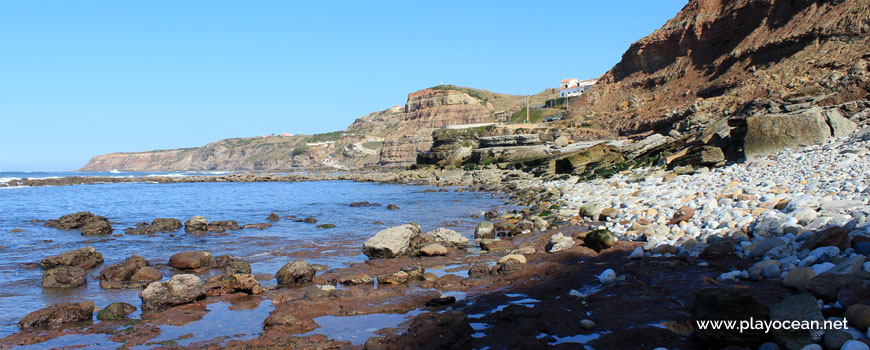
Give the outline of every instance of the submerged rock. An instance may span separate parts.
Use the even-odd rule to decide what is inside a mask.
[[[149,262],[142,257],[134,255],[124,260],[124,262],[108,266],[100,272],[100,284],[101,288],[142,288],[146,286],[151,282],[162,279],[162,273],[156,269],[149,266]]]
[[[206,218],[202,216],[193,216],[184,223],[184,227],[186,232],[191,233],[202,233],[207,231],[208,222]]]
[[[107,306],[101,310],[97,314],[97,319],[101,321],[118,320],[126,318],[127,315],[136,311],[137,309],[136,307],[130,304],[122,302],[116,302]]]
[[[142,300],[142,310],[152,310],[190,303],[206,296],[202,281],[198,276],[190,274],[180,274],[173,276],[168,282],[154,282],[149,284],[139,295]]]
[[[59,267],[47,270],[43,273],[41,286],[44,288],[69,288],[87,285],[87,272],[82,268],[74,266],[61,266]]]
[[[93,316],[94,305],[93,301],[87,301],[83,302],[75,303],[66,302],[54,304],[42,309],[32,312],[21,319],[18,324],[19,329],[26,331],[42,328],[58,327],[65,324],[77,322],[91,321]]]
[[[44,259],[40,262],[40,267],[43,269],[48,269],[61,266],[76,266],[84,269],[88,269],[104,262],[103,255],[90,246],[65,252],[55,256],[51,256]]]
[[[280,216],[273,212],[268,215],[267,220],[271,222],[275,222],[280,220]]]
[[[183,227],[182,221],[174,218],[155,218],[150,224],[146,223],[139,223],[133,228],[129,228],[125,229],[125,233],[130,234],[153,234],[158,232],[167,233],[173,232]]]
[[[88,212],[79,212],[77,213],[65,215],[57,219],[47,221],[44,225],[48,227],[53,227],[64,230],[69,230],[80,229],[83,236],[102,235],[111,234],[113,230],[107,218]]]

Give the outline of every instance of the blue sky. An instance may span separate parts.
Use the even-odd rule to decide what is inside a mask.
[[[315,133],[343,129],[359,116],[405,102],[408,93],[444,82],[516,95],[556,86],[565,77],[592,78],[601,75],[616,63],[630,44],[664,24],[684,6],[687,0],[637,1],[495,1],[309,2],[302,4],[289,1],[19,1],[0,1],[0,171],[27,170],[71,170],[81,167],[94,155],[111,152],[193,147],[228,137],[241,137],[284,132]]]

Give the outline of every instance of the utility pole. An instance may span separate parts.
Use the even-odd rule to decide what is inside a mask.
[[[524,88],[526,95],[526,110],[527,110],[525,123],[528,124],[529,124],[530,120],[529,116],[530,110],[529,102],[528,87]]]

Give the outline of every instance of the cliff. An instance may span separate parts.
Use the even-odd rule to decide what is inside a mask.
[[[614,130],[626,134],[669,128],[675,123],[691,119],[707,120],[737,114],[759,101],[780,100],[802,96],[817,97],[821,105],[831,105],[868,97],[870,82],[864,74],[870,50],[870,13],[867,0],[822,1],[818,0],[785,1],[781,0],[691,0],[684,8],[661,28],[631,45],[618,64],[600,78],[597,84],[572,105],[573,118],[600,128]]]
[[[129,171],[233,170],[282,171],[318,168],[348,169],[375,166],[405,166],[415,163],[418,153],[429,149],[432,144],[432,131],[442,126],[492,122],[498,116],[520,107],[525,97],[449,85],[438,86],[410,93],[404,106],[371,113],[357,119],[345,130],[315,135],[275,136],[225,139],[197,148],[106,154],[93,157],[80,171],[105,171],[115,169]],[[532,97],[531,103],[540,103],[556,95],[555,90],[549,89]]]

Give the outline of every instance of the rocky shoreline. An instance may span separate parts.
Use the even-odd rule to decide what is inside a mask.
[[[491,168],[473,171],[428,169],[380,173],[308,175],[229,175],[209,177],[161,178],[152,182],[297,181],[342,180],[461,186],[461,190],[497,191],[510,194],[512,203],[526,208],[512,212],[489,212],[470,243],[448,229],[424,233],[412,224],[381,230],[361,247],[371,260],[322,272],[301,259],[270,275],[252,275],[245,262],[226,257],[213,259],[208,252],[180,252],[168,263],[181,271],[164,283],[148,269],[149,262],[132,257],[106,274],[106,281],[144,289],[141,295],[145,312],[139,321],[122,317],[132,305],[103,307],[120,317],[104,317],[93,324],[94,305],[86,302],[51,306],[22,319],[21,332],[0,340],[0,347],[38,343],[58,336],[99,334],[125,348],[140,344],[182,348],[261,348],[265,347],[398,349],[403,348],[576,348],[720,348],[813,349],[814,343],[827,349],[857,349],[869,342],[867,336],[870,264],[864,261],[870,252],[870,163],[870,128],[865,127],[845,137],[835,138],[822,145],[789,150],[746,162],[690,167],[690,171],[657,166],[638,168],[588,182],[574,176],[540,178],[522,171]],[[248,308],[270,301],[274,309],[262,315],[262,333],[246,340],[217,338],[183,346],[152,342],[161,332],[161,325],[184,325],[207,313],[211,305],[222,303]],[[851,330],[757,333],[697,330],[693,322],[703,318],[725,318],[752,315],[768,319],[847,319]],[[326,316],[349,317],[394,313],[415,315],[396,329],[381,330],[362,345],[317,335],[318,319]],[[55,271],[49,281],[71,281],[78,271],[98,265],[97,253],[86,250],[76,259],[52,258],[47,261],[67,261],[71,268]],[[78,227],[61,218],[49,224],[104,234],[100,218],[80,214]],[[156,221],[134,229],[149,231],[167,225],[179,230],[180,222]],[[51,179],[30,185],[96,183],[80,179]],[[207,269],[225,269],[225,273],[203,281],[193,273]],[[211,223],[193,217],[183,226],[206,231]],[[262,288],[257,280],[276,278],[279,286]],[[713,310],[738,310],[742,313],[716,314]],[[152,181],[127,177],[113,182]]]

